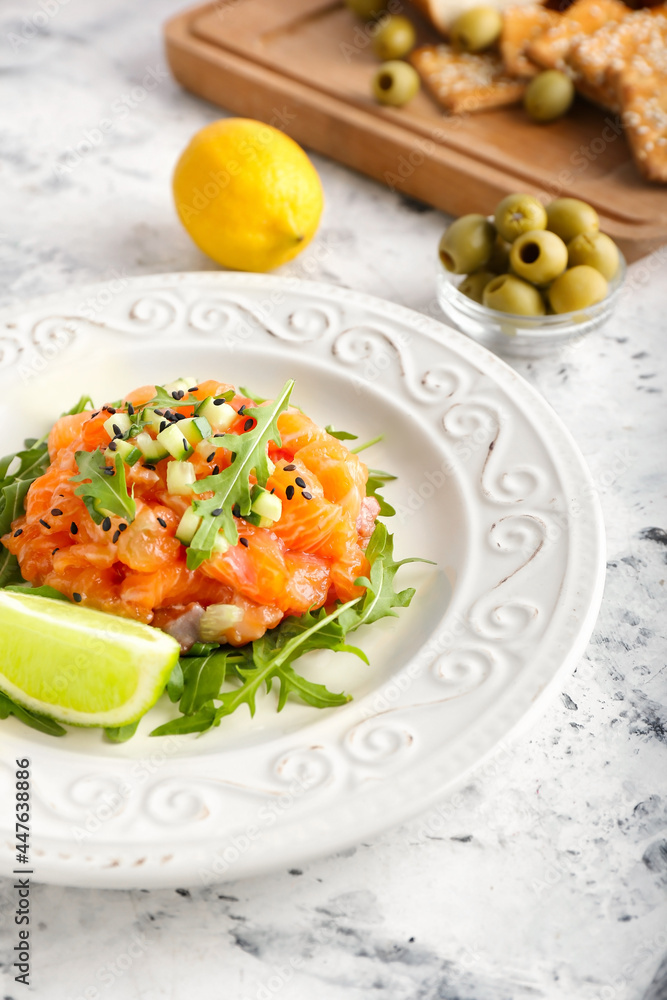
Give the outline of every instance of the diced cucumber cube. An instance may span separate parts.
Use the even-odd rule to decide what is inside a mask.
[[[230,628],[240,623],[244,616],[243,610],[235,605],[224,604],[211,605],[206,609],[199,622],[200,637],[205,642],[218,642],[225,639],[224,633]]]
[[[126,440],[118,439],[113,441],[104,453],[106,458],[113,460],[116,454],[120,455],[124,463],[130,466],[134,465],[142,455],[141,450],[132,442]]]
[[[104,423],[103,426],[111,438],[120,437],[128,431],[132,424],[130,416],[127,413],[119,412],[111,415]]]
[[[190,462],[184,461],[173,461],[168,463],[167,468],[167,489],[170,494],[181,495],[188,495],[192,493],[192,486],[196,481],[196,475],[194,466]]]
[[[177,421],[167,427],[157,435],[157,441],[164,446],[172,457],[178,460],[182,460],[188,457],[192,453],[193,449],[191,445],[180,429],[180,424],[184,421]]]
[[[134,438],[134,442],[141,452],[145,459],[151,463],[159,461],[167,456],[169,453],[165,447],[158,441],[150,436],[147,432],[143,431]]]
[[[261,517],[267,519],[272,523],[278,521],[282,514],[282,502],[279,497],[258,485],[254,485],[251,494],[251,512]]]
[[[193,387],[198,385],[198,381],[193,377],[192,378],[184,376],[164,385],[162,388],[171,395],[175,392],[182,391],[187,395],[189,388]]]
[[[213,545],[213,552],[217,554],[223,554],[228,551],[230,546],[222,531],[220,531],[215,538]]]
[[[197,408],[197,414],[207,419],[214,432],[224,432],[231,426],[238,417],[237,411],[225,401],[220,398],[207,397]]]
[[[156,434],[160,431],[160,427],[164,423],[165,419],[163,415],[159,414],[152,408],[146,407],[141,412],[140,419],[145,422],[154,430]]]
[[[212,430],[207,418],[200,416],[185,419],[178,422],[180,430],[182,434],[193,448],[212,434]]]
[[[201,517],[195,513],[193,509],[189,508],[182,516],[175,534],[175,537],[185,545],[188,545],[192,540],[201,522]]]
[[[258,527],[269,528],[275,525],[275,521],[266,517],[260,515],[251,511],[249,514],[242,516],[245,521]]]

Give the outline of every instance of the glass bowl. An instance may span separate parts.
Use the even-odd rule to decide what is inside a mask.
[[[447,317],[458,329],[498,354],[517,356],[539,356],[580,338],[603,325],[609,319],[617,302],[626,274],[626,262],[619,250],[619,268],[615,277],[610,281],[608,294],[603,300],[586,309],[562,314],[530,317],[506,313],[491,309],[470,299],[457,289],[465,276],[447,272],[438,257],[437,297],[441,308]]]

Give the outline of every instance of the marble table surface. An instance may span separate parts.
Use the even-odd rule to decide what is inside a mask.
[[[610,325],[577,346],[540,360],[513,363],[561,415],[585,454],[603,501],[608,536],[608,579],[600,618],[583,660],[533,728],[431,812],[341,854],[269,877],[208,888],[115,892],[39,886],[34,889],[33,986],[16,985],[8,968],[13,942],[10,882],[0,883],[0,978],[4,1000],[32,993],[46,1000],[169,1000],[196,996],[227,1000],[367,1000],[552,1000],[663,1000],[667,995],[667,684],[664,601],[667,553],[665,486],[665,315],[667,311],[667,251],[631,268],[631,289]],[[212,268],[181,230],[171,207],[169,177],[175,159],[192,134],[220,112],[180,90],[167,73],[158,25],[179,6],[178,0],[5,0],[0,9],[1,128],[0,305],[81,283],[139,274]],[[434,246],[446,219],[316,155],[328,202],[317,245],[283,271],[369,292],[434,315]],[[113,124],[97,142],[97,127],[104,118]]]

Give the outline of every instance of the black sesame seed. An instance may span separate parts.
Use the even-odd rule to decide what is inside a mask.
[[[43,525],[46,528],[50,529],[51,526],[45,520],[40,518],[39,521],[39,523]]]
[[[206,459],[207,462],[211,462],[214,459],[215,455],[215,451],[211,453]]]
[[[291,500],[293,498],[295,490],[293,485],[288,485],[285,492],[287,500]]]
[[[235,504],[232,508],[232,512],[235,517],[240,517],[240,508],[238,504]]]
[[[220,472],[218,464],[214,465],[212,471],[212,475],[216,475]]]
[[[19,528],[14,533],[13,537],[18,537],[23,533],[23,529]]]
[[[110,530],[111,526],[111,522],[110,517],[106,516],[103,520],[101,524],[103,530],[106,531]]]
[[[126,530],[128,526],[128,525],[124,523],[120,523],[119,526],[118,530],[122,532]]]
[[[112,543],[117,543],[120,537],[120,531],[116,530],[112,538]]]
[[[115,469],[112,467],[105,467],[101,470],[103,474],[105,474],[109,476],[114,476],[115,474]]]
[[[147,463],[144,463],[144,468],[149,470],[151,471],[155,471],[155,466],[151,464]]]
[[[306,500],[310,500],[313,498],[311,493],[306,491],[302,491],[302,495]]]
[[[289,464],[284,467],[284,471],[294,471],[297,467],[293,464]]]
[[[117,449],[117,442],[113,439],[108,446],[110,451],[115,452]]]
[[[82,595],[79,593],[74,592],[72,596],[75,602],[80,603],[82,600]]]
[[[96,418],[99,414],[100,411],[97,411],[93,413],[90,419],[92,419]]]
[[[183,446],[186,452],[190,451],[190,446],[188,441],[183,437],[182,440]]]
[[[222,508],[215,508],[215,509],[211,511],[211,515],[216,517],[220,515],[222,512]]]
[[[175,412],[177,413],[174,413],[172,418],[173,422],[175,422],[186,419],[185,415],[184,414],[180,412]]]
[[[59,547],[57,547],[53,549],[51,554],[53,555],[51,556],[55,555],[56,552],[59,551]]]
[[[113,415],[114,414],[116,413],[116,409],[112,407],[107,405],[102,408],[102,412],[107,412]]]
[[[301,488],[305,488],[306,484],[303,478],[298,476],[295,480],[296,485],[300,487]]]
[[[53,508],[50,513],[54,516],[61,516],[63,512],[61,510],[57,508]]]
[[[159,432],[162,432],[167,427],[168,423],[165,419],[160,422],[159,428]]]
[[[219,406],[226,402],[223,398],[218,398],[213,401],[213,405]]]
[[[199,387],[199,386],[195,385],[197,386],[193,386],[188,389],[188,392],[194,392],[198,391]]]
[[[168,527],[167,526],[166,521],[162,518],[158,516],[157,519],[158,523],[164,528]]]
[[[132,404],[128,403],[127,409],[128,415],[133,416],[135,412],[135,410]]]
[[[272,494],[276,493],[275,492],[275,487],[273,487],[270,492]]]
[[[253,418],[249,418],[245,421],[244,426],[244,431],[249,431],[253,426],[254,422]]]
[[[71,522],[70,529],[70,530],[73,535],[77,534],[79,529],[78,528],[77,524],[75,522]]]
[[[240,542],[245,548],[249,547],[249,542],[247,538],[242,537],[240,538]]]
[[[177,400],[181,400],[184,396],[185,394],[183,390],[174,390],[171,394],[172,397]]]
[[[238,413],[240,415],[244,415],[245,411],[245,404],[244,404],[239,408]]]
[[[164,414],[164,411],[156,408],[154,411],[156,415],[161,416],[165,415]]]
[[[122,436],[122,431],[121,431],[119,426],[115,423],[112,424],[112,429],[113,429],[116,436]]]

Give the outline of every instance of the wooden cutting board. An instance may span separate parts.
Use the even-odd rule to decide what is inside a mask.
[[[545,198],[572,195],[593,204],[602,218],[602,228],[617,240],[629,261],[644,256],[667,242],[667,187],[644,182],[634,166],[618,118],[580,99],[567,117],[545,126],[530,122],[520,106],[458,116],[446,116],[424,91],[403,109],[380,108],[370,97],[370,82],[377,65],[366,28],[339,0],[218,0],[175,16],[165,25],[166,54],[174,76],[187,89],[237,114],[270,122],[300,142],[403,192],[454,215],[470,212],[491,212],[496,202],[506,194],[521,189]],[[434,30],[411,11],[420,42],[437,41]]]

